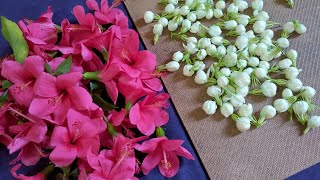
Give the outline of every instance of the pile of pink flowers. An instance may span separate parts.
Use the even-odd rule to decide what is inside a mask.
[[[100,5],[94,0],[87,0],[86,4],[93,13],[86,13],[82,6],[74,7],[73,12],[79,24],[71,24],[66,18],[62,22],[60,27],[52,22],[53,13],[50,8],[35,21],[26,19],[18,23],[19,28],[14,29],[14,23],[8,20],[9,24],[7,27],[2,17],[3,27],[9,28],[4,35],[13,48],[14,54],[3,59],[0,65],[1,74],[0,111],[0,142],[8,147],[10,154],[19,152],[18,156],[11,163],[16,164],[11,170],[13,175],[18,179],[44,179],[55,168],[61,168],[62,176],[67,177],[76,174],[77,179],[136,179],[135,175],[142,171],[145,175],[158,166],[161,174],[167,177],[173,177],[179,170],[179,160],[177,156],[182,156],[189,159],[195,159],[182,145],[183,141],[179,140],[168,140],[162,127],[168,122],[169,116],[167,112],[169,95],[165,93],[157,93],[163,89],[160,79],[161,73],[156,70],[156,56],[147,50],[139,51],[139,37],[137,32],[128,28],[128,19],[120,9],[113,8],[121,2],[116,0],[110,7],[107,0],[102,0]],[[49,158],[50,164],[41,172],[30,178],[16,172],[22,164],[29,166],[37,164],[41,158]],[[14,43],[10,42],[10,33],[17,32],[19,38],[19,30],[22,37]],[[145,159],[139,159],[136,154],[146,154]],[[28,45],[22,49],[24,41]],[[17,41],[20,47],[17,52]],[[25,56],[21,58],[26,50]]]

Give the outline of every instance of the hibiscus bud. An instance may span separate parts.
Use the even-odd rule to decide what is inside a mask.
[[[156,129],[156,136],[159,137],[165,137],[165,131],[162,129],[164,128],[158,127]]]
[[[277,86],[269,80],[268,80],[264,82],[261,86],[262,93],[267,97],[274,97],[276,94],[277,90]]]
[[[308,119],[307,123],[307,127],[304,131],[304,134],[308,133],[312,128],[319,128],[320,126],[320,116],[315,116],[311,117],[310,119]]]
[[[207,100],[209,101],[205,101],[203,104],[202,108],[206,114],[211,115],[215,114],[216,110],[217,110],[217,106],[215,101]]]
[[[183,54],[181,51],[178,51],[173,54],[173,59],[172,57],[173,60],[178,62],[182,60],[184,55]]]
[[[253,25],[253,30],[254,32],[259,34],[265,31],[266,27],[266,21],[256,21]]]
[[[225,117],[228,117],[232,115],[234,111],[234,106],[233,108],[232,104],[228,103],[224,103],[220,109],[221,114]]]
[[[290,104],[287,100],[283,99],[278,99],[274,101],[274,106],[276,110],[280,113],[285,112],[289,109],[290,105]]]
[[[207,88],[207,94],[211,97],[219,97],[222,93],[222,91],[220,87],[216,86],[211,86]]]
[[[168,19],[167,19],[164,17],[163,17],[159,19],[158,23],[162,25],[164,27],[166,27],[168,24]]]
[[[288,79],[292,79],[297,78],[297,77],[302,70],[300,69],[295,68],[297,67],[288,67],[290,68],[285,69],[284,74],[285,72],[285,78]]]
[[[208,79],[207,75],[206,74],[203,70],[198,70],[195,77],[195,82],[198,84],[203,84],[207,83]]]
[[[306,113],[308,111],[309,107],[308,103],[305,101],[298,101],[293,104],[293,109],[294,113],[298,115],[302,115]]]
[[[180,68],[180,64],[179,63],[175,61],[172,61],[168,63],[167,62],[166,67],[167,71],[172,72],[176,71]]]
[[[301,90],[303,86],[302,82],[298,79],[297,78],[293,78],[293,79],[288,80],[287,85],[288,88],[294,92],[297,92]]]
[[[238,112],[239,116],[243,117],[247,117],[251,116],[253,112],[253,108],[252,104],[244,104],[240,106],[238,110]]]
[[[290,89],[286,88],[282,91],[282,98],[286,99],[292,97],[293,95],[293,93]]]
[[[279,47],[284,49],[288,47],[289,47],[290,44],[288,39],[286,38],[279,38],[278,40],[277,38],[277,43]]]
[[[150,11],[146,11],[144,15],[144,19],[145,23],[151,23],[154,19],[154,13]]]
[[[303,87],[301,95],[303,98],[311,100],[309,99],[312,99],[316,94],[316,90],[313,88],[309,86],[304,86],[306,87]]]
[[[183,75],[188,76],[186,77],[191,77],[194,73],[194,71],[190,69],[194,68],[193,67],[192,65],[188,64],[184,66],[183,71]]]
[[[260,113],[260,116],[266,119],[270,119],[274,117],[276,114],[276,110],[273,106],[269,105],[267,105],[263,107]]]
[[[292,60],[290,59],[282,59],[284,60],[279,61],[278,65],[280,69],[285,69],[289,68],[292,64]]]
[[[241,118],[237,119],[236,124],[237,129],[242,132],[249,130],[251,126],[251,121],[249,117],[239,117]]]

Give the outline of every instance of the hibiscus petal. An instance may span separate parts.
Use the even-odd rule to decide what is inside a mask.
[[[113,103],[115,104],[118,98],[118,89],[116,83],[113,81],[109,81],[105,83],[104,82],[106,90]]]
[[[135,104],[130,110],[129,115],[129,119],[131,123],[131,124],[136,125],[137,125],[137,124],[139,120],[140,118],[141,120],[140,109],[139,103]]]
[[[195,160],[195,159],[191,153],[189,151],[182,147],[179,147],[178,149],[173,152],[176,154],[176,155],[184,157],[188,159]]]
[[[37,117],[42,117],[50,114],[53,113],[58,106],[58,104],[54,104],[49,102],[52,101],[52,98],[35,98],[31,103],[29,109],[29,113]]]
[[[53,131],[51,136],[50,145],[53,146],[63,146],[63,145],[68,143],[72,140],[70,138],[68,129],[65,127],[60,126],[56,126]]]
[[[23,64],[23,69],[33,75],[33,77],[38,77],[44,70],[44,60],[39,56],[30,56],[26,58]]]
[[[169,115],[165,110],[159,109],[158,108],[159,113],[155,113],[158,115],[155,115],[155,121],[154,121],[156,126],[159,127],[168,123],[169,119]]]
[[[85,89],[81,87],[72,87],[74,88],[70,88],[66,91],[68,91],[68,95],[73,107],[77,110],[84,110],[89,108],[93,101],[91,96],[86,89]]]
[[[56,80],[57,86],[60,90],[61,89],[65,90],[69,88],[71,88],[75,86],[82,80],[82,76],[83,76],[81,72],[70,72],[72,73],[63,74],[57,77],[57,82]]]
[[[82,131],[78,131],[83,129],[83,131],[87,130],[82,126],[88,121],[90,121],[90,118],[82,113],[78,111],[71,109],[69,109],[67,115],[68,127],[71,136],[74,136],[76,132],[80,133],[81,137],[82,135]]]
[[[149,119],[144,119],[144,121],[140,121],[137,123],[137,127],[140,131],[141,132],[145,135],[149,136],[149,135],[153,134],[155,130],[155,126],[154,122],[153,122]]]
[[[133,68],[134,67],[142,71],[152,73],[155,69],[157,63],[155,54],[152,53],[152,52],[145,50],[141,51],[139,51],[136,56],[134,60],[135,60]]]
[[[18,89],[21,89],[20,84],[15,84],[9,88],[10,95],[15,99],[18,104],[23,105],[27,107],[29,107],[34,97],[33,88],[32,88],[28,86],[20,90]]]
[[[91,150],[94,154],[98,154],[100,146],[100,143],[98,135],[97,137],[93,138],[89,138],[83,137],[85,138],[79,138],[76,143],[77,148],[78,152],[78,157],[85,159],[86,159],[88,151],[88,150],[92,149]]]
[[[81,54],[83,58],[83,60],[88,61],[90,61],[93,57],[92,53],[85,45],[81,44]]]
[[[149,88],[154,91],[162,91],[163,89],[163,87],[160,79],[156,78],[150,78],[152,79],[148,79],[142,80],[145,86]]]
[[[69,98],[64,96],[62,99],[61,103],[60,104],[55,110],[53,113],[54,115],[54,120],[57,125],[62,125],[65,120],[67,116],[67,113],[70,108],[70,102]]]
[[[83,7],[79,5],[75,6],[73,9],[73,13],[80,25],[81,23],[82,25],[86,23],[84,23],[85,15],[85,11]]]
[[[99,7],[97,1],[95,0],[86,0],[86,4],[89,9],[92,10],[99,11]]]
[[[42,40],[32,36],[28,35],[27,37],[26,35],[26,39],[37,45],[46,45],[47,43]]]
[[[124,119],[126,115],[126,109],[121,109],[121,111],[120,112],[114,111],[112,114],[111,119],[110,117],[110,122],[115,126],[119,126],[122,122]]]
[[[39,96],[46,97],[54,97],[59,95],[59,92],[56,86],[56,78],[53,76],[47,73],[41,73],[39,77],[37,79],[34,85],[34,89],[33,89],[35,94]]]
[[[17,138],[15,139],[8,145],[9,153],[12,154],[16,152],[22,148],[27,144],[29,143],[29,141],[21,138]]]
[[[178,149],[182,145],[184,141],[182,140],[164,140],[166,141],[162,141],[161,145],[163,149],[167,150],[168,151],[173,151]]]
[[[168,164],[169,163],[171,164],[167,166],[166,167],[164,163],[160,163],[159,166],[160,173],[164,176],[168,178],[170,178],[176,175],[179,169],[180,163],[178,158],[174,153],[170,152],[166,152]],[[164,159],[161,160],[164,161]]]
[[[21,161],[24,165],[29,166],[35,165],[39,160],[40,160],[41,156],[40,152],[36,149],[34,144],[32,143],[30,143],[24,147],[22,151],[21,157]]]
[[[134,176],[135,172],[135,157],[128,157],[123,160],[122,160],[120,165],[118,166],[114,166],[110,172],[108,177],[115,179],[126,179],[126,180]]]
[[[26,81],[25,77],[24,79],[23,69],[21,64],[15,61],[7,60],[6,60],[2,62],[2,66],[1,75],[5,78],[9,80],[14,83],[25,83]]]
[[[46,135],[48,129],[46,124],[44,123],[36,123],[38,124],[34,124],[29,130],[25,137],[27,140],[32,141],[36,143],[40,143],[45,139],[45,135]]]
[[[155,151],[154,151],[147,155],[143,161],[141,166],[142,172],[146,175],[157,166],[160,162],[162,158],[163,157],[161,148],[156,148]]]
[[[68,144],[62,144],[60,145],[55,147],[53,151],[51,153],[49,157],[50,160],[58,167],[65,167],[70,165],[76,158],[77,154],[77,150],[76,146],[75,146]]]
[[[152,152],[157,148],[158,144],[159,143],[164,140],[166,140],[166,138],[162,137],[158,138],[154,138],[147,141],[144,141],[141,145],[139,144],[135,144],[135,149],[137,149],[139,151],[146,153],[150,153]]]

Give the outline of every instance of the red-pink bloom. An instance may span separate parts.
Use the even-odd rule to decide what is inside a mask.
[[[115,3],[110,6],[109,5],[107,0],[101,0],[101,8],[99,8],[99,6],[96,0],[87,0],[86,3],[89,9],[95,11],[94,14],[99,24],[113,24],[118,26],[122,28],[123,29],[128,29],[128,19],[126,15],[124,14],[122,10],[115,8],[114,7],[121,3],[120,2],[119,0],[115,1]]]
[[[94,119],[90,119],[89,115],[70,109],[67,116],[67,127],[61,126],[56,126],[53,131],[51,139],[50,145],[55,147],[51,153],[49,158],[56,166],[60,167],[64,167],[69,165],[78,157],[84,159],[86,158],[88,149],[91,149],[96,155],[98,152],[100,147],[100,143],[99,134],[106,129],[106,123],[100,118]]]
[[[177,174],[179,167],[179,160],[177,156],[181,156],[190,159],[194,160],[194,158],[190,152],[181,146],[183,142],[182,140],[169,140],[165,137],[160,137],[158,138],[151,139],[142,143],[141,145],[137,144],[135,145],[135,149],[145,153],[149,153],[145,158],[142,163],[141,168],[144,174],[148,175],[147,174],[158,165],[160,171],[163,176],[170,178]]]
[[[11,142],[12,138],[8,135],[5,133],[5,131],[4,126],[3,128],[0,124],[0,143],[4,144],[6,146]]]
[[[110,113],[108,117],[109,122],[113,124],[114,126],[118,126],[122,124],[122,123],[125,119],[127,111],[126,109],[122,109],[119,111],[115,111],[115,110]]]
[[[44,70],[44,61],[41,57],[37,56],[30,56],[25,59],[25,60],[23,64],[21,64],[15,61],[9,60],[5,60],[2,64],[2,68],[1,75],[12,82],[14,85],[10,87],[9,91],[11,96],[15,99],[18,104],[23,105],[27,107],[29,106],[35,95],[34,96],[33,88],[35,81]]]
[[[168,109],[168,103],[169,95],[165,93],[156,94],[154,93],[148,95],[141,101],[135,104],[130,110],[129,117],[131,124],[136,125],[137,125],[137,127],[142,133],[146,135],[150,135],[154,132],[156,127],[159,127],[167,123],[169,119],[169,115],[168,114],[164,109]]]
[[[78,110],[87,110],[92,103],[92,98],[88,91],[84,88],[79,86],[79,83],[82,79],[82,73],[78,72],[71,72],[73,73],[64,74],[57,77],[57,78],[47,73],[42,73],[38,78],[34,86],[34,91],[37,96],[32,102],[29,108],[29,113],[38,117],[45,117],[53,113],[54,117],[54,122],[61,126],[66,117],[67,112],[71,108]]]
[[[21,164],[19,164],[15,165],[11,170],[11,173],[14,177],[15,178],[19,180],[44,180],[46,179],[44,174],[40,173],[37,174],[33,176],[26,176],[22,174],[17,174],[16,172],[21,166]]]
[[[119,136],[115,137],[113,146],[111,150],[105,150],[101,151],[99,155],[97,156],[89,151],[87,159],[90,166],[95,170],[93,173],[89,174],[88,179],[93,180],[99,180],[108,179],[112,180],[129,179],[134,179],[136,161],[134,153],[134,149],[133,146],[138,142],[145,139],[147,137],[142,137],[134,139],[130,139],[126,138],[122,135],[117,135]]]

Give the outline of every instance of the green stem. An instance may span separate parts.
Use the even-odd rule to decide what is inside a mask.
[[[83,75],[83,79],[88,80],[94,80],[99,81],[100,80],[99,76],[98,76],[100,72],[96,71],[98,72],[85,72]]]
[[[308,127],[303,131],[303,134],[307,134],[311,129],[312,128]]]
[[[156,129],[156,136],[159,137],[165,137],[165,131],[162,129],[164,128],[158,127]]]

